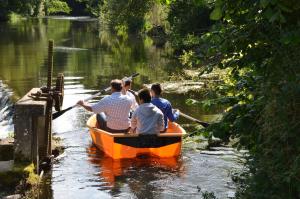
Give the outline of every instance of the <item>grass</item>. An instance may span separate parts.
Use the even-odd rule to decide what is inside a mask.
[[[38,186],[39,181],[39,177],[35,172],[35,168],[33,163],[28,163],[22,162],[24,163],[18,163],[14,165],[12,170],[10,171],[4,172],[0,172],[0,189],[7,192],[14,192],[14,191],[22,193],[28,189],[33,189]]]

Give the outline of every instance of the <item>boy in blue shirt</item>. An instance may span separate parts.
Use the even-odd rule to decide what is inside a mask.
[[[164,115],[164,120],[165,130],[162,132],[164,132],[167,130],[168,126],[168,119],[172,122],[173,122],[178,119],[180,113],[179,110],[173,111],[171,104],[168,100],[161,97],[160,96],[162,92],[162,89],[160,84],[158,83],[154,83],[156,84],[152,84],[151,88],[151,92],[152,98],[151,103],[158,107],[162,112]]]

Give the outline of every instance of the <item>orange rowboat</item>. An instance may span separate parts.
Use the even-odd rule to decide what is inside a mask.
[[[96,127],[96,115],[92,115],[87,122],[87,124],[92,140],[96,147],[114,159],[133,158],[141,156],[157,157],[162,158],[176,157],[181,154],[182,136],[186,134],[185,130],[181,126],[176,123],[169,123],[167,132],[156,135],[145,135],[122,133],[111,133],[103,130]]]

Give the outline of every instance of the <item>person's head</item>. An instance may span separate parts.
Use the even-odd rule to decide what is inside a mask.
[[[152,83],[151,89],[151,93],[154,98],[155,96],[158,97],[161,95],[162,91],[161,85],[158,83],[154,83],[153,85]]]
[[[111,91],[114,92],[120,92],[122,89],[122,81],[118,79],[115,79],[111,81]]]
[[[151,98],[150,91],[148,88],[143,88],[145,89],[141,89],[138,93],[138,96],[141,103],[149,103],[151,102]]]
[[[132,80],[131,79],[127,79],[125,80],[124,81],[124,87],[127,92],[130,88],[131,90]]]

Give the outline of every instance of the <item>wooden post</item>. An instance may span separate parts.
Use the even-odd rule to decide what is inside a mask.
[[[22,98],[15,104],[14,127],[15,132],[14,151],[14,157],[15,161],[29,161],[33,162],[38,170],[39,160],[39,146],[46,144],[39,139],[40,136],[44,134],[44,129],[41,129],[41,126],[45,127],[44,123],[45,119],[46,107],[46,101],[36,101],[29,97],[31,93],[36,93],[40,88],[34,88]]]
[[[48,76],[47,84],[47,88],[34,88],[20,100],[16,103],[15,110],[14,124],[15,126],[15,148],[14,155],[16,161],[25,161],[23,160],[32,161],[35,165],[38,171],[39,161],[49,157],[52,153],[52,116],[53,98],[55,90],[52,89],[53,60],[53,50],[54,44],[53,40],[49,40],[48,53],[48,71],[47,78]]]

